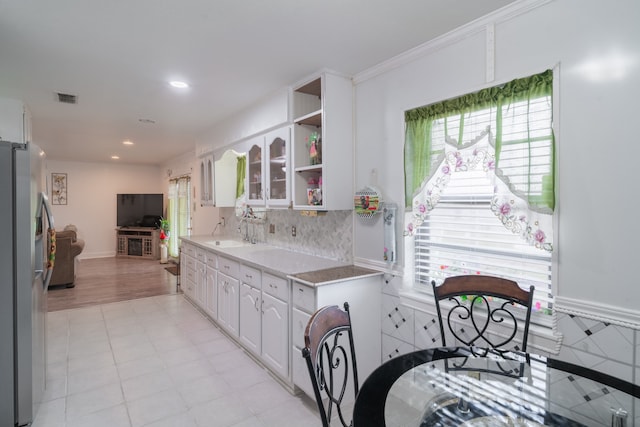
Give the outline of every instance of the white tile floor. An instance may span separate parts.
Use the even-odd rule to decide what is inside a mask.
[[[33,427],[138,427],[142,426],[159,427],[287,427],[316,427],[321,425],[313,400],[293,396],[192,306],[182,295],[166,295],[98,306],[48,313],[48,385],[43,403],[38,411]]]

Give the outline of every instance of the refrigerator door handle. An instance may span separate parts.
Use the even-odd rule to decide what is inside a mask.
[[[41,194],[42,206],[42,210],[46,213],[48,226],[48,239],[49,243],[47,245],[47,269],[44,278],[44,288],[47,289],[49,285],[55,264],[56,246],[56,232],[54,226],[54,220],[51,211],[51,207],[46,193],[42,192]]]

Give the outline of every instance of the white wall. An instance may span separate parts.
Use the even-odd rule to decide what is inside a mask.
[[[89,258],[114,256],[116,247],[115,229],[116,225],[116,193],[163,193],[167,193],[160,167],[154,166],[125,165],[113,163],[90,163],[47,160],[46,165],[50,192],[50,173],[67,173],[68,199],[67,205],[52,205],[56,230],[62,230],[67,224],[74,224],[78,229],[79,238],[85,239],[85,249],[79,258]]]
[[[634,217],[639,207],[634,164],[640,157],[640,145],[638,141],[636,97],[640,94],[640,31],[637,22],[640,15],[640,2],[633,0],[600,1],[596,0],[521,1],[505,12],[460,29],[440,39],[356,76],[356,189],[370,184],[370,170],[377,169],[378,186],[388,200],[403,206],[403,169],[404,111],[535,73],[557,66],[557,140],[559,167],[557,193],[558,237],[556,241],[558,254],[556,293],[559,306],[580,312],[588,305],[587,311],[640,324],[640,318],[636,306],[640,296],[635,269],[638,257],[636,248],[640,227]],[[381,224],[375,229],[355,221],[355,259],[378,262],[381,242]],[[495,24],[495,79],[487,83],[486,24]],[[604,69],[596,80],[586,71],[598,66]]]

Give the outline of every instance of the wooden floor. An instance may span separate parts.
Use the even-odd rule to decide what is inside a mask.
[[[55,311],[147,297],[175,293],[177,277],[166,271],[165,267],[172,264],[160,264],[158,260],[143,260],[132,258],[111,258],[84,259],[80,261],[76,273],[75,288],[70,288],[54,286],[48,289],[48,311]]]

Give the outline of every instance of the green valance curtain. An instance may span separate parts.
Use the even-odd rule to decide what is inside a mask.
[[[493,143],[496,173],[508,180],[509,174],[500,164],[502,152],[506,149],[503,121],[507,119],[513,121],[512,115],[524,114],[516,110],[515,105],[524,106],[525,113],[529,113],[530,101],[547,98],[550,102],[552,94],[552,69],[529,77],[514,80],[503,85],[489,88],[467,95],[411,110],[405,112],[405,190],[406,206],[411,206],[414,197],[427,180],[433,175],[444,154],[443,144],[433,144],[433,126],[437,121],[444,122],[444,138],[447,142],[463,146],[475,135],[465,128],[465,120],[469,114],[483,110],[491,111],[492,119],[489,125],[494,135]],[[531,178],[527,188],[522,189],[531,209],[551,213],[555,206],[554,192],[555,144],[552,133],[550,168],[542,179],[543,188],[531,189]],[[531,132],[530,122],[519,124],[524,127],[525,140],[509,141],[509,144],[525,144],[531,146],[536,140],[537,136]],[[535,162],[529,160],[532,170]]]
[[[552,235],[552,214],[555,207],[555,141],[552,128],[552,71],[548,70],[540,74],[512,81],[506,84],[405,112],[405,188],[406,206],[411,208],[411,215],[406,222],[405,235],[413,235],[447,192],[448,185],[453,176],[467,171],[481,171],[492,184],[491,209],[505,227],[537,247],[549,252],[553,250]]]
[[[246,153],[237,157],[237,173],[236,180],[237,178],[236,187],[236,198],[240,198],[245,192],[244,184],[245,180],[246,168]]]

